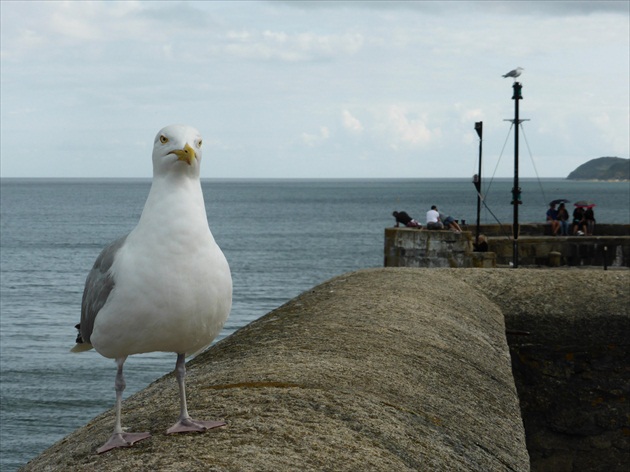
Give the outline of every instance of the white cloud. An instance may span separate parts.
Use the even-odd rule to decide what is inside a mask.
[[[111,10],[106,10],[97,2],[81,2],[77,5],[73,5],[72,2],[61,2],[55,11],[53,11],[48,23],[51,32],[58,34],[56,35],[72,38],[81,41],[86,41],[101,39],[105,37],[102,30],[107,25],[102,22],[96,21],[98,17],[106,20],[111,14]]]
[[[459,105],[456,105],[456,109],[459,113],[460,117],[460,122],[465,123],[471,123],[479,121],[482,121],[483,115],[483,111],[479,108],[466,108]]]
[[[425,146],[441,136],[441,132],[438,128],[431,130],[427,125],[428,120],[426,115],[422,116],[410,112],[400,105],[391,105],[387,111],[386,124],[386,128],[391,132],[392,140],[392,147],[397,148],[401,144],[409,146]]]
[[[364,42],[363,38],[360,34],[324,35],[309,32],[296,34],[291,34],[281,31],[267,30],[261,31],[252,30],[248,31],[228,31],[225,36],[226,43],[225,52],[238,57],[247,59],[278,60],[292,62],[334,58],[335,57],[355,54],[360,50]]]
[[[342,119],[344,128],[356,133],[361,133],[363,130],[363,126],[359,120],[351,114],[348,110],[344,109],[342,112]]]
[[[301,141],[306,145],[310,147],[318,146],[327,141],[330,137],[330,131],[328,127],[322,126],[319,131],[319,134],[302,133],[301,137]]]
[[[104,48],[111,44],[119,44],[126,41],[128,46],[136,47],[135,43],[149,45],[174,38],[182,38],[182,32],[186,32],[185,38],[195,39],[203,32],[208,31],[208,15],[188,3],[176,2],[166,2],[154,4],[141,1],[118,1],[114,2],[94,1],[51,1],[49,2],[34,2],[38,11],[34,13],[29,5],[21,5],[19,1],[9,9],[3,5],[2,14],[2,57],[7,58],[15,58],[21,54],[25,58],[30,54],[52,51],[59,56],[72,53],[72,49],[68,50],[63,48],[75,47],[80,50],[88,45],[96,44]],[[127,51],[123,49],[121,53],[122,57]]]

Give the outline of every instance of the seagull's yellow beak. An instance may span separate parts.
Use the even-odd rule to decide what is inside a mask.
[[[194,158],[196,158],[196,154],[193,148],[187,143],[183,149],[179,150],[172,151],[172,153],[178,156],[178,160],[184,161],[189,165],[191,165]]]

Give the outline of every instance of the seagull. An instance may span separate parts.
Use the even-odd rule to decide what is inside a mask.
[[[515,69],[510,71],[502,76],[504,78],[510,77],[515,79],[520,76],[522,72],[524,69],[520,67],[518,67]]]
[[[116,418],[113,434],[105,444],[97,450],[98,454],[120,447],[126,447],[150,437],[150,432],[126,433],[121,426],[121,402],[125,385],[123,367],[128,355],[158,351],[177,353],[175,373],[179,387],[180,413],[178,421],[167,430],[167,434],[195,431],[200,432],[226,425],[220,421],[205,421],[192,419],[187,410],[185,386],[185,358],[206,348],[219,333],[228,317],[232,302],[232,278],[227,260],[215,241],[209,228],[200,181],[200,170],[202,139],[198,131],[190,126],[170,125],[159,131],[154,141],[152,186],[137,226],[127,235],[113,242],[103,249],[86,279],[82,301],[80,322],[76,327],[79,331],[73,352],[82,352],[93,348],[104,357],[114,359],[117,365],[115,384],[116,398]]]

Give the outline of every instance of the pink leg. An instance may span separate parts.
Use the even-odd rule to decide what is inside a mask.
[[[185,354],[178,354],[175,372],[179,387],[180,399],[180,415],[178,421],[171,427],[167,430],[167,434],[187,432],[202,432],[226,425],[226,423],[221,421],[205,421],[192,419],[188,413],[187,408],[185,385],[186,368],[185,367]]]
[[[121,426],[121,414],[122,394],[126,386],[123,374],[123,366],[127,356],[115,359],[118,367],[115,383],[116,397],[116,421],[114,431],[108,441],[96,451],[100,454],[119,447],[128,447],[139,441],[149,438],[151,436],[149,432],[137,433],[124,433]]]

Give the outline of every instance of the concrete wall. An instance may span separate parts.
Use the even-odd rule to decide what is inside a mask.
[[[410,228],[385,228],[384,267],[413,267],[436,268],[477,267],[495,267],[495,256],[491,253],[473,253],[473,239],[471,233],[467,231],[457,233],[447,230],[421,230]]]
[[[455,271],[454,275],[477,287],[500,307],[505,316],[514,374],[519,394],[532,472],[626,472],[630,463],[630,270],[560,270],[504,269],[493,271]]]
[[[524,223],[519,226],[519,265],[544,266],[550,265],[548,256],[553,252],[559,253],[560,265],[567,266],[593,266],[630,267],[630,225],[618,224],[600,224],[596,225],[594,236],[574,236],[564,237],[560,236],[552,237],[550,225],[544,224]],[[511,239],[512,229],[511,225],[481,225],[480,232],[489,237],[490,250],[496,254],[496,260],[498,265],[506,265],[513,260],[513,243]]]
[[[408,228],[385,228],[384,267],[466,268],[471,267],[492,268],[498,265],[506,266],[513,262],[513,242],[508,233],[499,236],[496,232],[501,229],[496,225],[488,225],[482,229],[489,230],[489,253],[473,253],[473,237],[471,232],[433,231]],[[630,236],[594,236],[556,237],[543,235],[545,225],[521,225],[522,231],[518,241],[519,266],[587,266],[630,267]],[[617,225],[616,233],[623,232],[625,225]]]
[[[552,252],[558,253],[559,264],[565,266],[589,266],[630,267],[630,237],[606,236],[563,237],[557,236],[537,237],[521,236],[518,241],[519,257],[519,264],[529,266],[550,266],[550,256]],[[496,254],[497,264],[506,265],[513,260],[513,241],[504,237],[491,237],[489,241],[490,250]]]
[[[626,224],[597,224],[595,231],[595,236],[630,236],[630,225]],[[519,226],[519,236],[551,236],[551,229],[549,224],[539,223],[521,223]],[[490,237],[506,236],[512,234],[512,224],[501,225],[495,224],[484,224],[480,226],[480,232]],[[475,232],[477,227],[473,225],[468,225],[463,228]]]
[[[114,419],[113,410],[105,413],[57,443],[25,467],[24,471],[275,471],[529,471],[529,462],[501,311],[474,287],[453,277],[450,270],[376,269],[341,275],[305,293],[227,338],[189,363],[188,389],[190,414],[209,419],[226,419],[228,427],[214,432],[168,436],[163,433],[179,412],[175,378],[170,374],[123,402],[123,422],[130,430],[151,432],[154,436],[129,448],[96,455],[95,450],[110,435]],[[80,379],[71,389],[82,388]]]

